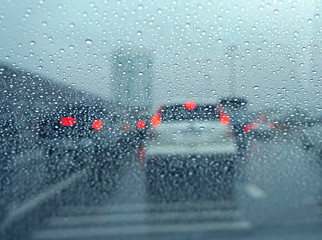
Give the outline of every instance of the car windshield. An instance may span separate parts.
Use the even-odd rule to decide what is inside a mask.
[[[255,240],[322,239],[322,122],[321,113],[322,45],[321,0],[136,0],[0,0],[0,240],[27,240],[192,239]]]

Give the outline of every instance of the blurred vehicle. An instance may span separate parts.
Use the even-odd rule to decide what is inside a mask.
[[[283,106],[278,109],[274,109],[270,110],[271,114],[271,118],[274,123],[275,123],[275,127],[277,131],[287,133],[292,131],[295,130],[311,126],[313,125],[315,121],[314,118],[310,112],[305,109],[295,106]]]
[[[150,118],[149,114],[147,113],[145,109],[136,108],[132,109],[125,109],[122,114],[121,121],[119,121],[119,134],[118,145],[120,150],[121,148],[121,153],[127,153],[136,149],[143,144],[143,142],[145,139],[147,131],[149,127],[148,123]]]
[[[274,119],[273,115],[267,112],[263,113],[264,112],[258,112],[253,114],[253,116],[254,116],[252,121],[245,125],[244,124],[243,130],[248,136],[254,139],[270,139],[276,136],[277,131],[276,124],[276,119],[275,121],[271,120]]]
[[[230,124],[232,127],[234,134],[236,137],[236,142],[238,146],[239,152],[241,155],[246,149],[248,144],[248,140],[247,136],[243,130],[243,126],[244,127],[246,123],[250,121],[250,113],[247,106],[247,101],[245,98],[241,97],[227,97],[219,99],[217,108],[219,112],[223,112],[227,114],[228,115],[230,120]]]
[[[322,165],[322,116],[321,115],[315,117],[313,122],[308,126],[304,128],[301,128],[297,129],[297,134],[295,134],[296,137],[300,139],[305,150],[312,152],[318,156],[319,163]]]
[[[236,143],[232,133],[227,114],[218,112],[216,105],[206,104],[197,105],[192,100],[184,104],[177,104],[162,106],[152,118],[151,121],[152,126],[149,132],[145,147],[145,169],[147,178],[148,188],[151,193],[165,189],[172,189],[168,186],[160,187],[168,177],[180,175],[182,179],[189,178],[192,173],[201,174],[214,179],[213,183],[217,182],[217,186],[224,185],[228,188],[233,174],[236,157],[238,151]]]
[[[47,170],[50,174],[65,174],[88,165],[97,166],[101,167],[106,166],[110,167],[112,163],[107,156],[107,154],[111,155],[116,148],[115,144],[116,140],[112,130],[108,123],[109,123],[107,112],[103,107],[83,105],[70,105],[56,112],[40,121],[37,125],[37,131],[42,145],[48,158],[46,162]]]
[[[322,125],[320,124],[318,124],[311,127],[305,129],[305,131],[302,131],[302,135],[301,140],[306,150],[312,151],[316,153],[320,156],[320,161],[322,158]]]

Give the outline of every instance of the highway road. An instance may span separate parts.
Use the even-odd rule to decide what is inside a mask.
[[[85,169],[74,173],[63,180],[42,189],[39,194],[33,194],[29,199],[15,204],[5,222],[9,225],[20,215],[32,215],[31,212],[37,212],[36,216],[42,216],[33,224],[29,224],[31,230],[24,239],[35,240],[55,239],[59,240],[102,239],[211,239],[217,238],[226,239],[320,239],[322,235],[322,211],[321,198],[322,194],[321,167],[318,163],[319,156],[304,150],[296,139],[281,138],[270,141],[260,140],[252,142],[244,160],[240,165],[240,171],[236,178],[236,183],[234,193],[228,196],[220,197],[220,193],[212,196],[211,192],[186,186],[168,190],[166,199],[157,199],[150,196],[146,189],[144,173],[137,162],[135,154],[130,155],[127,160],[128,164],[114,175],[109,171],[102,170],[99,174],[92,170]]]

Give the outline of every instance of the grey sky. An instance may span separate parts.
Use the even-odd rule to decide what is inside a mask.
[[[321,30],[321,2],[304,0],[300,1],[235,1],[231,0],[221,1],[167,1],[64,1],[16,1],[0,1],[0,60],[13,63],[19,66],[102,96],[113,100],[113,93],[110,89],[110,75],[111,53],[118,47],[132,45],[136,47],[141,45],[154,51],[155,55],[154,67],[155,71],[153,91],[154,105],[175,99],[195,99],[201,101],[215,101],[218,97],[230,95],[228,79],[231,71],[229,58],[225,55],[227,46],[233,43],[237,48],[234,55],[236,64],[235,75],[237,95],[243,95],[249,98],[254,108],[272,106],[278,104],[294,104],[297,100],[313,109],[319,107],[321,87]]]

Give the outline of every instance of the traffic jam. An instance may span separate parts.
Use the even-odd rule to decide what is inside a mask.
[[[240,98],[221,99],[217,104],[199,104],[191,100],[184,103],[160,106],[154,114],[141,113],[137,111],[108,114],[107,108],[102,108],[78,104],[74,106],[70,105],[64,109],[50,115],[36,123],[34,127],[40,145],[45,146],[44,150],[48,159],[48,174],[57,175],[65,171],[73,171],[94,163],[99,167],[106,166],[106,154],[116,156],[136,152],[137,160],[142,168],[148,167],[150,159],[160,159],[162,155],[168,156],[176,152],[180,155],[215,155],[226,154],[223,147],[227,147],[227,153],[240,157],[244,154],[251,139],[261,138],[265,139],[274,137],[277,131],[286,131],[277,120],[264,115],[259,115],[257,119],[247,110],[247,100]],[[66,154],[73,157],[71,161],[63,161],[62,159]],[[193,146],[192,150],[189,146]]]

